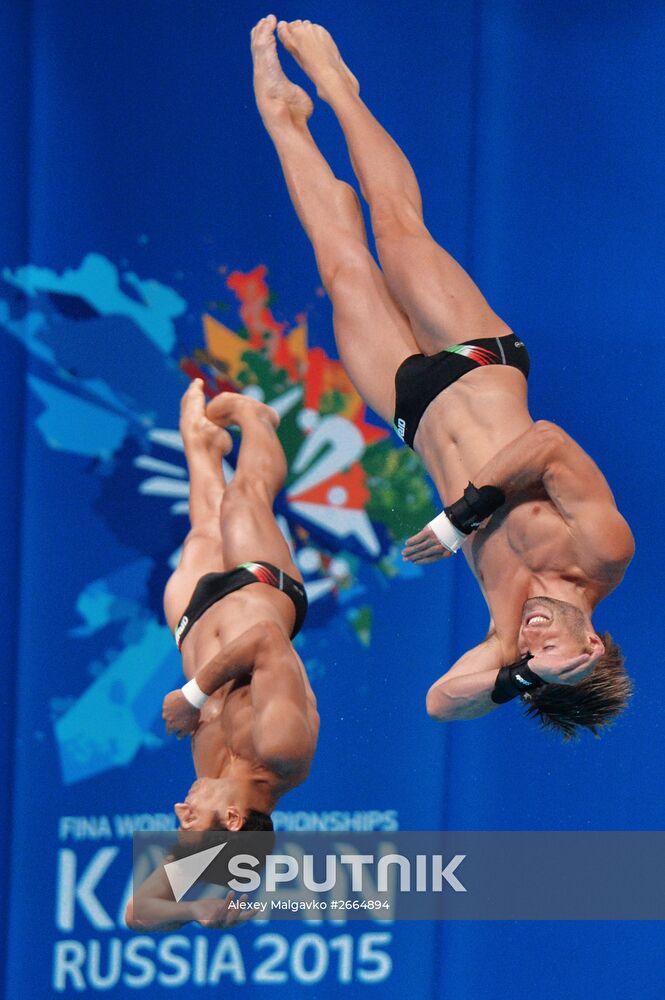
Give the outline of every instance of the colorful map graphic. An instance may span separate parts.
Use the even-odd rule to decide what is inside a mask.
[[[233,301],[213,304],[201,317],[199,347],[188,343],[183,322],[190,307],[181,294],[159,281],[142,279],[98,254],[88,254],[79,267],[61,272],[31,265],[3,272],[4,287],[0,300],[0,328],[19,340],[30,356],[28,386],[38,404],[35,428],[47,448],[87,459],[89,474],[100,478],[96,512],[120,543],[142,556],[101,579],[82,581],[76,611],[79,621],[69,634],[82,642],[102,633],[113,635],[113,644],[90,665],[91,682],[85,691],[53,706],[63,780],[69,784],[131,761],[140,747],[161,745],[156,729],[163,693],[178,682],[181,660],[161,614],[161,593],[187,529],[188,479],[177,422],[178,403],[189,378],[203,377],[209,397],[226,389],[252,394],[275,407],[281,415],[280,437],[288,459],[289,476],[274,509],[305,580],[312,609],[301,651],[308,668],[318,669],[317,636],[340,617],[365,648],[372,643],[372,607],[367,595],[375,580],[420,573],[399,558],[399,543],[409,531],[427,521],[434,513],[432,492],[416,456],[392,440],[355,391],[339,362],[309,342],[308,316],[298,315],[292,324],[274,317],[265,266],[225,275],[226,293]],[[232,477],[236,449],[227,458],[226,475]],[[238,323],[229,326],[229,308],[237,309]]]

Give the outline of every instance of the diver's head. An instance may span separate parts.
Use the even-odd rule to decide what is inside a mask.
[[[633,687],[624,667],[624,658],[620,649],[608,633],[596,634],[588,615],[572,604],[546,597],[535,597],[525,601],[519,635],[520,652],[533,654],[534,672],[539,673],[536,664],[551,663],[553,667],[584,655],[589,658],[576,683],[548,683],[522,696],[529,716],[537,717],[544,727],[555,729],[567,740],[577,736],[581,728],[587,728],[596,736],[626,708]]]
[[[603,639],[595,632],[589,615],[574,605],[564,601],[543,596],[530,598],[524,603],[518,641],[520,653],[529,653],[541,663],[571,661],[582,655],[588,655],[588,674],[602,656],[605,650]]]
[[[196,780],[191,787],[184,802],[176,803],[174,808],[182,830],[221,830],[238,831],[243,830],[260,831],[273,830],[273,823],[269,814],[251,808],[248,800],[251,796],[251,786],[228,778],[203,777]]]

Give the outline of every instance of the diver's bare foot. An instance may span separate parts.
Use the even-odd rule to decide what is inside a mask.
[[[249,396],[233,392],[222,392],[213,399],[207,406],[206,413],[208,419],[221,427],[226,427],[230,425],[238,425],[242,427],[243,421],[251,419],[258,419],[268,422],[274,429],[278,427],[280,420],[279,416],[273,408]]]
[[[313,107],[311,99],[302,88],[288,80],[281,67],[276,48],[275,30],[277,22],[274,15],[269,15],[258,22],[251,32],[251,47],[254,70],[254,88],[257,105],[262,118],[267,125],[282,119],[285,115],[295,123],[303,123],[312,115]]]
[[[226,430],[209,420],[205,411],[205,397],[202,379],[195,379],[190,385],[182,397],[180,409],[180,431],[186,450],[202,448],[220,458],[225,455],[231,450],[233,443],[231,436]]]
[[[328,31],[321,26],[308,21],[297,20],[290,22],[279,22],[278,33],[280,41],[296,60],[304,71],[316,85],[318,96],[328,103],[332,103],[340,89],[359,93],[359,83],[343,61],[335,43]]]

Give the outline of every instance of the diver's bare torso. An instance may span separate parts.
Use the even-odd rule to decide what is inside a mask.
[[[217,653],[220,647],[235,640],[254,625],[262,621],[273,621],[290,634],[295,623],[295,611],[293,603],[288,596],[274,587],[257,582],[229,594],[208,608],[188,633],[181,647],[183,671],[187,679],[191,679],[201,667]],[[174,614],[167,613],[167,619],[171,632],[175,630],[190,595],[187,590],[187,597],[180,601]],[[222,572],[221,562],[211,570],[206,566],[200,575],[210,572]]]
[[[255,721],[250,690],[250,678],[229,681],[211,695],[201,710],[199,724],[192,737],[192,752],[197,777],[222,777],[235,762],[241,760],[252,769],[256,781],[265,784],[265,789],[276,799],[305,780],[309,771],[310,759],[297,770],[281,774],[266,767],[257,756],[253,739]],[[188,680],[218,653],[221,647],[237,639],[259,622],[272,621],[290,634],[295,618],[295,608],[290,598],[275,588],[257,582],[228,595],[208,609],[193,626],[182,643],[183,671]],[[311,690],[303,663],[293,649],[293,656],[302,673],[308,695],[307,706],[308,721],[313,732],[318,733],[319,721],[314,694]],[[174,631],[187,599],[166,608],[169,627]]]
[[[287,774],[280,774],[268,768],[257,758],[253,738],[255,720],[249,690],[249,680],[230,681],[211,696],[203,707],[198,727],[192,737],[192,754],[197,777],[219,777],[224,775],[236,760],[241,760],[250,766],[254,780],[264,785],[265,789],[275,800],[304,781],[309,771],[309,762],[298,770]],[[318,724],[318,717],[314,709],[309,722]]]
[[[584,538],[576,537],[543,488],[512,498],[463,545],[464,554],[486,597],[496,632],[508,656],[517,653],[516,642],[524,601],[535,593],[548,592],[547,581],[565,581],[582,596],[584,603],[593,609],[621,580],[626,566],[601,559],[587,549]],[[471,371],[438,395],[425,412],[415,438],[416,447],[446,504],[461,496],[467,484],[492,457],[534,424],[528,410],[526,380],[516,369],[490,366]]]
[[[422,418],[415,437],[415,449],[421,456],[446,505],[461,496],[471,477],[498,452],[530,427],[533,422],[528,410],[526,379],[514,368],[499,366],[479,367],[466,374],[441,392],[428,407]]]
[[[474,535],[464,546],[465,556],[485,596],[492,615],[494,629],[507,655],[516,658],[518,650],[514,640],[519,631],[524,602],[535,594],[551,592],[551,583],[564,581],[579,598],[579,605],[593,609],[622,579],[625,567],[588,557],[545,492],[540,495],[513,498],[483,526]]]

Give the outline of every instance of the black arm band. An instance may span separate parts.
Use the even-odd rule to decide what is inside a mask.
[[[532,654],[526,654],[521,660],[509,665],[501,667],[497,675],[494,688],[491,694],[491,700],[496,704],[503,704],[518,696],[526,694],[535,689],[544,686],[545,682],[527,666],[528,661],[532,658]]]
[[[505,503],[505,494],[498,488],[491,486],[484,486],[477,488],[470,481],[461,498],[445,508],[445,513],[453,525],[460,531],[468,535],[478,528],[481,522],[487,518]]]

